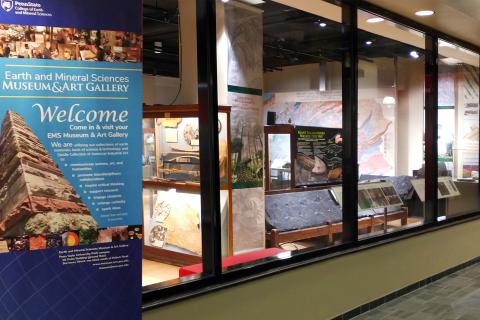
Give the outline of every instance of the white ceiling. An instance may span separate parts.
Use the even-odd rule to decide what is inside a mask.
[[[369,2],[378,6],[389,10],[450,35],[468,42],[480,47],[480,0],[366,0]],[[417,17],[414,13],[419,10],[431,10],[435,11],[435,15],[428,17]]]

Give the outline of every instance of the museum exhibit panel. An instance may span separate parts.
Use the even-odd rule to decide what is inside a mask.
[[[359,172],[358,209],[359,215],[367,215],[380,222],[373,226],[373,234],[359,235],[362,237],[380,233],[385,233],[422,224],[424,216],[424,206],[422,202],[424,191],[415,188],[415,180],[422,179],[422,168],[424,164],[424,119],[425,37],[422,33],[365,11],[358,10],[357,16],[359,29],[358,34],[358,164]]]
[[[480,58],[479,54],[439,38],[438,83],[438,138],[437,142],[439,166],[438,179],[438,199],[439,217],[448,218],[478,211],[480,207],[479,188],[479,102],[479,66]]]

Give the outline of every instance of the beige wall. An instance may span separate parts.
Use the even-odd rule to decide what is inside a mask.
[[[264,92],[270,93],[279,92],[289,92],[302,91],[319,90],[320,72],[320,64],[306,64],[300,65],[283,67],[281,71],[266,72],[263,74],[264,86]],[[328,62],[326,65],[326,90],[341,90],[342,82],[341,71],[342,73],[341,63],[337,62]]]
[[[208,294],[166,306],[144,313],[144,320],[162,319],[179,320],[190,319],[203,320],[292,319],[302,320],[307,319],[317,320],[328,319],[394,291],[474,258],[480,255],[480,220],[463,224],[371,249],[318,263]]]
[[[396,136],[397,144],[396,175],[413,175],[413,170],[417,170],[422,167],[424,155],[423,139],[424,131],[424,82],[425,66],[423,61],[399,58],[398,61],[398,82],[397,91],[398,97],[397,118],[397,129]]]
[[[155,76],[143,74],[143,103],[150,105],[157,104],[164,104],[168,105],[173,102],[178,92],[180,84],[180,80],[178,78],[159,76]]]

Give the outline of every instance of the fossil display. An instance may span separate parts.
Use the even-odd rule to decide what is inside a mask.
[[[149,244],[156,247],[163,247],[166,245],[172,245],[185,250],[201,255],[200,216],[198,210],[188,204],[184,201],[179,200],[186,194],[178,194],[175,192],[165,192],[161,191],[157,193],[156,202],[154,206],[152,221],[148,236]],[[193,201],[200,199],[189,199]]]
[[[165,241],[167,244],[176,246],[180,248],[186,249],[198,255],[202,255],[200,224],[199,212],[187,204],[183,203],[178,206],[178,209],[167,217],[164,223],[164,227],[166,228]]]
[[[183,133],[185,141],[190,145],[198,145],[199,133],[199,129],[191,124],[187,124],[185,128]]]
[[[164,247],[165,242],[165,238],[167,229],[164,227],[160,225],[155,225],[150,231],[149,237],[149,241],[152,246],[159,247]]]
[[[0,238],[11,238],[26,235],[35,235],[55,233],[60,233],[70,230],[96,230],[98,226],[85,205],[70,183],[66,180],[51,156],[24,120],[17,112],[7,111],[2,126],[0,141],[0,165],[3,169],[0,175]],[[47,238],[47,248],[49,243]]]

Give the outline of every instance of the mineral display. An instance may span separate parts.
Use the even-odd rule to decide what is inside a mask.
[[[88,209],[70,184],[65,178],[50,155],[25,121],[17,112],[7,111],[2,125],[0,139],[0,188],[0,238],[10,238],[19,236],[61,233],[71,230],[79,231],[96,230],[98,226],[95,220],[91,217]],[[47,239],[47,247],[53,244]]]

